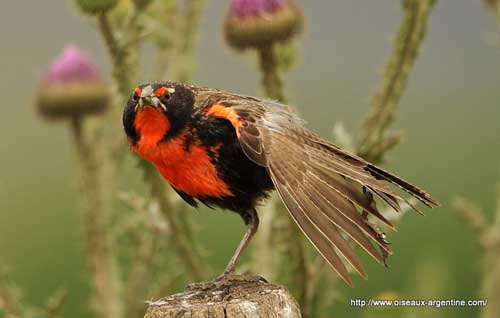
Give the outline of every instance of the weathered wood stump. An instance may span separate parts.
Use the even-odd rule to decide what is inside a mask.
[[[288,291],[282,286],[266,283],[256,282],[229,286],[221,289],[204,291],[201,290],[189,291],[172,295],[154,302],[149,303],[149,307],[144,318],[254,318],[264,317],[283,318],[300,318],[301,314],[298,304]]]

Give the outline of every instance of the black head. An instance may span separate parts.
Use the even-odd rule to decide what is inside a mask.
[[[194,94],[188,86],[183,84],[167,82],[156,82],[158,83],[143,84],[135,88],[125,107],[123,115],[123,123],[125,131],[133,145],[141,138],[141,130],[144,134],[144,125],[156,125],[153,120],[149,123],[142,122],[142,125],[138,125],[137,121],[141,114],[148,108],[153,109],[160,114],[164,115],[168,124],[162,138],[166,140],[175,136],[181,131],[191,116],[194,104]]]

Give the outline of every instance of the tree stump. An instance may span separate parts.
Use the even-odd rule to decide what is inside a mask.
[[[300,309],[296,301],[284,287],[268,283],[256,282],[254,283],[245,283],[226,287],[216,290],[209,290],[205,291],[201,290],[189,291],[172,295],[154,302],[150,302],[145,318],[257,318],[262,317],[285,318],[301,318]]]

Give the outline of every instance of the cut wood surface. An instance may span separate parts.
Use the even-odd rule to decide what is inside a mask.
[[[301,318],[301,313],[296,301],[284,287],[274,284],[260,283],[247,283],[225,287],[221,289],[204,291],[200,290],[188,291],[172,295],[154,302],[150,302],[145,318],[244,318],[262,317],[285,318]]]

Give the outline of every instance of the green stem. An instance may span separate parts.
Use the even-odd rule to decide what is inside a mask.
[[[111,57],[114,58],[119,54],[119,45],[117,39],[116,39],[114,34],[113,29],[110,23],[107,15],[103,14],[102,14],[97,17],[98,25],[100,30]]]
[[[99,30],[102,35],[110,57],[113,64],[113,70],[112,74],[116,84],[118,92],[124,101],[126,96],[128,96],[134,87],[135,80],[137,72],[137,61],[132,52],[138,47],[131,39],[136,37],[137,29],[128,30],[129,39],[122,42],[118,41],[115,35],[116,34],[106,14],[100,14],[97,19]],[[132,18],[131,20],[136,22],[136,18]],[[135,23],[134,25],[129,25],[129,27],[135,27]],[[137,16],[134,12],[133,17]]]
[[[475,204],[465,199],[461,198],[454,200],[453,205],[454,209],[460,218],[470,227],[474,234],[476,240],[482,251],[482,262],[483,274],[482,283],[483,295],[488,300],[488,304],[483,308],[482,317],[487,318],[495,318],[500,316],[500,288],[497,287],[500,285],[500,195],[500,187],[497,194],[497,209],[494,221],[491,225],[486,219],[482,210]]]
[[[118,276],[113,265],[112,254],[109,248],[109,238],[106,229],[106,215],[103,202],[99,170],[99,165],[92,147],[86,141],[83,133],[82,122],[80,118],[75,117],[71,121],[71,126],[72,132],[80,167],[80,188],[86,203],[84,209],[84,222],[86,231],[86,248],[88,263],[88,267],[91,278],[92,290],[92,304],[97,318],[122,318],[122,309],[118,291]]]
[[[3,281],[3,277],[0,277],[0,312],[4,312],[5,318],[23,318],[22,308],[18,298],[16,297],[15,292],[9,288],[8,283]],[[1,272],[0,275],[4,275]]]
[[[500,316],[500,288],[497,287],[500,286],[500,185],[497,190],[497,199],[496,197],[497,204],[493,223],[489,228],[485,237],[486,242],[482,244],[486,246],[483,264],[483,272],[485,275],[483,278],[483,292],[485,297],[489,300],[488,305],[484,309],[483,316],[486,318],[494,318]]]
[[[270,199],[269,203],[265,205],[259,210],[260,218],[260,223],[258,233],[253,241],[253,253],[252,257],[255,261],[252,264],[252,270],[259,273],[263,277],[272,282],[276,281],[278,275],[275,267],[279,265],[276,261],[278,252],[274,249],[268,248],[273,245],[274,247],[276,235],[274,223],[279,216],[278,213],[279,212],[278,201],[274,193]]]
[[[44,310],[47,317],[48,318],[59,318],[63,317],[63,310],[67,294],[64,290],[58,290],[49,300]]]
[[[390,124],[393,122],[397,105],[402,94],[405,88],[411,71],[416,59],[421,44],[425,36],[428,18],[435,1],[433,0],[407,0],[402,3],[405,14],[397,37],[392,55],[386,68],[384,78],[380,87],[373,98],[370,112],[364,123],[360,140],[359,150],[359,154],[366,159],[372,161],[380,161],[382,156],[388,148],[379,146],[386,143],[386,132]]]
[[[499,28],[500,26],[500,2],[498,2],[495,9],[496,9],[495,11],[498,24]]]
[[[287,249],[289,257],[294,260],[292,271],[291,284],[294,288],[295,294],[297,301],[301,306],[305,303],[308,292],[308,288],[309,272],[307,266],[307,262],[303,243],[302,234],[297,225],[290,216],[287,219],[287,225],[289,232],[289,237]],[[282,215],[286,215],[284,212]]]
[[[497,19],[498,25],[500,28],[500,1],[498,0],[484,0],[485,3],[488,7],[495,15]]]
[[[496,318],[500,316],[500,288],[498,288],[500,281],[500,243],[497,239],[496,246],[485,251],[483,270],[484,276],[482,280],[484,298],[489,300],[486,307],[484,307],[483,316],[485,318]],[[500,235],[499,230],[495,230],[497,235]]]
[[[121,122],[116,120],[121,114],[122,108],[135,85],[137,77],[138,64],[137,59],[138,44],[130,41],[138,31],[136,30],[121,30],[129,36],[119,40],[116,35],[116,31],[106,14],[102,14],[97,17],[97,24],[105,44],[112,65],[113,89],[113,98],[112,102],[113,106],[108,113],[106,120],[102,121],[98,134],[104,137],[95,141],[99,146],[99,151],[103,153],[103,169],[108,175],[106,182],[106,189],[113,189],[114,177],[114,165],[119,163],[123,158],[126,147],[126,143],[124,138],[120,139],[116,138],[116,131],[121,130]],[[135,27],[137,21],[137,8],[127,24],[129,28]],[[123,44],[131,42],[128,46]]]
[[[497,188],[496,208],[494,219],[494,223],[493,227],[497,229],[500,234],[500,185],[498,185]]]
[[[282,80],[279,73],[279,61],[276,53],[276,49],[274,45],[268,45],[270,46],[265,46],[258,49],[260,67],[262,74],[262,86],[264,90],[266,95],[270,98],[282,102],[286,102],[286,100],[283,91],[283,85]]]

